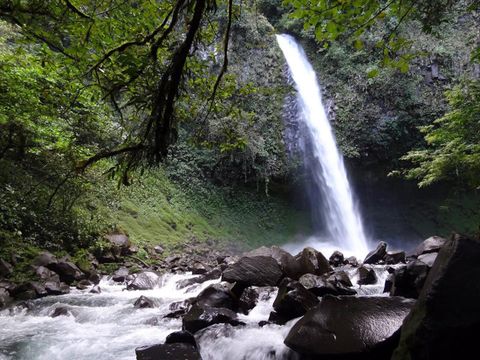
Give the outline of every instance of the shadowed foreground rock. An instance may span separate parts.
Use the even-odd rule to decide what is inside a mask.
[[[412,311],[405,320],[402,328],[400,343],[393,356],[393,360],[462,359],[472,359],[478,357],[478,336],[480,325],[480,241],[470,239],[457,235],[452,239],[444,244],[427,278],[418,300]]]
[[[319,305],[308,311],[303,318],[298,321],[291,330],[285,340],[285,344],[294,350],[302,354],[304,359],[388,359],[395,346],[398,339],[395,335],[413,305],[415,301],[399,297],[358,297],[342,296],[338,297],[326,295],[322,300]]]
[[[190,344],[180,343],[174,343],[172,344],[160,344],[140,347],[135,349],[136,355],[136,360],[180,360],[178,359],[187,360],[201,360],[201,357],[197,350],[194,346]]]

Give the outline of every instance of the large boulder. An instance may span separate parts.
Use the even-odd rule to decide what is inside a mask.
[[[44,286],[40,282],[28,281],[30,282],[25,282],[18,285],[11,289],[10,290],[10,295],[16,299],[23,300],[29,300],[41,297],[47,296],[48,294]]]
[[[329,262],[323,255],[323,254],[310,247],[307,247],[295,257],[300,267],[300,275],[306,274],[308,273],[318,275],[322,275],[331,271],[332,271]]]
[[[66,284],[56,280],[47,280],[43,285],[48,295],[61,295],[68,294],[70,291],[70,287]]]
[[[37,266],[39,267],[35,267],[35,274],[40,280],[59,281],[60,281],[59,275],[44,266]]]
[[[330,256],[329,261],[329,262],[332,266],[337,267],[344,265],[345,263],[344,254],[339,251],[334,251],[334,253]]]
[[[394,251],[392,252],[387,252],[384,258],[386,264],[392,264],[405,263],[406,259],[406,255],[404,251]]]
[[[73,263],[67,259],[62,259],[57,262],[51,263],[46,267],[59,275],[60,280],[68,284],[84,279],[86,277],[84,273]]]
[[[478,330],[480,326],[480,268],[479,264],[480,254],[480,241],[457,235],[444,244],[427,278],[418,300],[411,312],[404,322],[401,332],[400,344],[393,356],[393,360],[456,359],[472,359],[478,351]]]
[[[358,275],[359,277],[357,283],[360,285],[369,285],[376,284],[378,280],[376,273],[372,266],[368,265],[364,265],[359,268],[358,269]]]
[[[435,252],[439,252],[440,250],[446,242],[447,240],[444,238],[437,236],[433,236],[425,240],[415,248],[412,254],[415,258],[423,254]]]
[[[437,257],[438,253],[432,252],[434,253],[428,253],[420,255],[417,259],[422,262],[426,264],[427,266],[432,267]]]
[[[384,260],[385,257],[387,253],[386,251],[387,249],[387,244],[382,241],[377,245],[376,249],[368,253],[363,262],[365,264],[375,264],[379,263]]]
[[[393,282],[390,291],[390,295],[395,296],[401,296],[411,298],[418,298],[427,277],[429,270],[429,266],[418,260],[409,262],[406,266],[396,269],[393,275]]]
[[[300,282],[286,278],[285,278],[280,285],[278,293],[273,305],[273,307],[277,315],[277,319],[284,323],[290,320],[303,315],[310,309],[320,302],[317,297],[306,289]]]
[[[151,271],[144,271],[146,272],[141,272],[137,274],[133,280],[127,284],[127,290],[150,290],[154,288],[159,284],[160,278],[157,274]]]
[[[328,277],[323,276],[319,276],[311,274],[305,274],[298,280],[304,287],[315,295],[320,297],[328,294],[333,295],[355,295],[356,291],[353,289],[346,286],[343,282],[332,276]],[[352,285],[350,282],[350,286]]]
[[[268,256],[274,258],[277,262],[286,276],[293,279],[298,279],[301,274],[301,270],[299,264],[296,260],[291,254],[277,246],[268,247],[263,246],[259,248],[249,252],[244,255],[248,257],[257,256]]]
[[[220,283],[216,284],[213,284],[204,289],[197,297],[194,302],[200,306],[207,307],[226,308],[235,311],[238,307],[238,300],[227,285]]]
[[[151,299],[143,295],[141,295],[134,303],[134,308],[138,309],[143,308],[154,308],[155,306],[155,302]]]
[[[183,330],[188,331],[193,334],[199,330],[207,327],[214,324],[222,323],[226,323],[234,325],[239,325],[240,323],[237,319],[236,313],[231,310],[223,308],[218,308],[204,307],[197,305],[193,305],[187,313],[183,318]]]
[[[105,235],[105,239],[111,244],[111,250],[114,256],[117,257],[123,255],[127,255],[131,252],[129,250],[132,244],[131,243],[128,236],[126,234],[116,233],[113,233]]]
[[[115,271],[112,275],[112,280],[116,282],[124,282],[127,278],[129,274],[129,272],[128,268],[124,267],[121,267]]]
[[[190,344],[196,347],[197,347],[196,341],[195,338],[190,332],[186,331],[178,331],[171,333],[166,337],[165,344],[183,343]]]
[[[32,264],[37,267],[40,266],[49,267],[49,265],[53,264],[58,262],[57,258],[54,255],[47,251],[43,251],[38,255],[36,257],[33,261]]]
[[[237,282],[244,285],[245,287],[254,285],[255,286],[273,286],[277,284],[283,275],[282,269],[281,269],[276,260],[268,256],[253,256],[251,257],[243,257],[237,262],[229,266],[223,271],[222,280],[233,283]]]
[[[187,360],[201,360],[201,356],[195,346],[185,343],[173,343],[171,344],[161,344],[139,347],[135,349],[136,357],[137,360],[180,360],[178,359]]]
[[[302,319],[297,322],[290,331],[285,340],[286,345],[310,359],[388,359],[395,346],[394,335],[399,329],[414,303],[413,300],[397,297],[345,297],[325,296],[317,306],[309,310]]]

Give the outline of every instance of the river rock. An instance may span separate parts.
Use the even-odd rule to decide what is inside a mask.
[[[56,281],[60,281],[59,275],[44,266],[37,266],[39,267],[35,267],[35,274],[39,279],[44,280]]]
[[[12,300],[10,296],[8,291],[4,288],[0,288],[0,309],[8,305]]]
[[[105,235],[105,239],[111,244],[111,250],[115,258],[121,255],[128,255],[129,253],[129,249],[131,245],[129,238],[126,234],[116,233],[113,233]]]
[[[405,266],[395,270],[393,277],[393,281],[390,292],[390,295],[395,296],[401,296],[411,298],[418,298],[418,297],[427,277],[429,270],[428,265],[418,260],[410,262]]]
[[[115,271],[112,276],[112,280],[116,282],[124,282],[129,274],[129,272],[128,268],[124,267],[121,267]]]
[[[276,260],[271,257],[265,256],[255,256],[251,257],[243,257],[236,263],[228,266],[223,272],[222,277],[222,281],[225,281],[233,283],[237,282],[244,285],[246,287],[254,285],[255,286],[273,286],[277,284],[283,275],[282,269],[281,269]]]
[[[273,307],[278,317],[283,322],[302,316],[304,314],[310,309],[320,302],[317,297],[306,289],[300,282],[286,278],[281,282],[277,296],[273,304]]]
[[[195,303],[203,307],[207,307],[224,308],[229,309],[235,311],[238,307],[238,300],[227,285],[220,283],[216,284],[213,284],[204,289],[197,297],[195,300]]]
[[[335,284],[339,283],[345,286],[349,287],[353,286],[353,285],[347,272],[342,270],[338,271],[336,271],[326,279],[328,281]]]
[[[4,260],[0,258],[0,278],[3,277],[8,277],[13,271],[13,267],[11,264]]]
[[[474,359],[478,351],[478,330],[480,326],[480,268],[479,264],[480,254],[480,241],[461,236],[456,234],[452,239],[444,243],[430,272],[416,304],[409,315],[405,320],[401,332],[400,344],[394,354],[393,359],[398,360],[410,359],[414,360],[427,359]]]
[[[418,256],[418,260],[426,264],[427,266],[432,267],[438,255],[438,253],[428,253]]]
[[[101,292],[101,288],[97,285],[96,285],[88,292],[95,294],[100,294]]]
[[[58,274],[60,278],[60,280],[68,284],[84,279],[85,275],[75,264],[71,262],[66,259],[62,259],[55,263],[50,263],[47,267],[51,270]]]
[[[132,281],[127,284],[127,290],[150,290],[154,288],[158,285],[160,278],[157,274],[151,271],[144,271],[146,272],[141,272],[135,275],[135,277]]]
[[[70,287],[66,284],[59,281],[51,280],[44,282],[44,287],[48,295],[61,295],[68,294],[70,291]]]
[[[171,344],[161,344],[139,347],[135,349],[136,357],[137,360],[180,360],[178,359],[187,360],[201,360],[201,357],[195,346],[190,344],[180,343],[175,343]]]
[[[41,266],[46,267],[50,267],[48,266],[58,262],[57,258],[54,255],[47,251],[43,251],[33,260],[32,264],[37,267]]]
[[[358,270],[359,279],[358,279],[357,283],[360,285],[372,285],[377,283],[377,276],[374,270],[371,266],[367,265],[362,265]]]
[[[310,247],[307,247],[300,253],[295,257],[300,267],[300,273],[301,275],[309,273],[317,275],[322,275],[333,270],[330,266],[329,262],[323,255],[323,254]]]
[[[91,286],[93,285],[93,283],[86,279],[82,279],[84,280],[80,280],[76,285],[76,288],[80,290],[85,290]]]
[[[291,254],[277,246],[268,247],[263,246],[259,248],[249,252],[244,256],[267,256],[271,257],[275,259],[286,276],[293,279],[297,280],[301,274],[301,270],[300,265],[295,258]]]
[[[53,318],[60,316],[68,316],[70,312],[68,307],[62,306],[57,306],[53,311],[50,316]]]
[[[234,325],[240,324],[237,319],[236,313],[231,310],[223,308],[218,308],[204,307],[197,305],[193,305],[187,313],[183,318],[183,330],[188,331],[193,334],[199,330],[207,327],[214,324],[223,323],[228,323]]]
[[[356,295],[356,290],[346,287],[343,283],[331,278],[332,277],[319,276],[311,274],[305,274],[298,280],[302,285],[316,296],[320,297],[328,294],[333,295]]]
[[[386,264],[392,264],[405,263],[406,259],[406,256],[404,251],[395,251],[393,252],[387,252],[384,258]]]
[[[358,267],[359,263],[358,264],[358,259],[354,256],[352,256],[345,259],[346,264],[350,265],[354,267]]]
[[[28,281],[30,282],[25,282],[16,286],[12,289],[11,289],[10,293],[15,299],[24,300],[29,300],[34,299],[40,297],[47,296],[48,294],[44,286],[40,283],[32,281]]]
[[[188,269],[195,275],[200,275],[204,274],[208,272],[208,268],[202,263],[200,262],[196,262]]]
[[[332,266],[337,267],[344,265],[345,260],[344,257],[343,253],[342,253],[339,251],[334,251],[334,253],[330,256],[329,261],[329,262]]]
[[[143,295],[141,295],[134,303],[134,308],[138,309],[145,308],[154,308],[155,306],[155,305],[154,301],[147,297]]]
[[[155,253],[160,255],[164,253],[165,249],[160,245],[158,245],[153,248]]]
[[[365,264],[377,264],[382,261],[383,261],[386,254],[387,245],[385,242],[381,241],[377,246],[375,250],[371,251],[365,258],[363,262]]]
[[[412,254],[413,256],[417,257],[423,254],[435,252],[439,252],[442,247],[446,242],[447,240],[444,238],[437,236],[432,236],[424,241],[416,247]]]
[[[290,331],[285,340],[285,344],[294,350],[306,356],[306,358],[325,359],[389,359],[388,354],[392,352],[395,345],[390,338],[398,331],[404,319],[415,302],[401,297],[345,297],[325,296],[318,305],[308,311],[303,318],[296,323]],[[385,356],[374,357],[379,353]]]
[[[196,341],[195,338],[190,332],[186,331],[177,331],[170,334],[166,337],[165,344],[182,343],[190,344],[196,347],[197,347]]]

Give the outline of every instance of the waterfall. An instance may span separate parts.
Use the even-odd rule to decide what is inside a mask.
[[[363,228],[361,217],[355,205],[354,198],[348,179],[342,156],[337,149],[335,138],[324,107],[322,103],[321,92],[315,72],[308,60],[301,46],[289,35],[277,35],[277,41],[285,57],[298,93],[298,104],[301,111],[301,119],[304,123],[306,141],[310,145],[308,151],[310,152],[306,158],[305,165],[312,174],[313,184],[316,189],[312,194],[315,207],[312,211],[314,216],[314,223],[324,221],[328,237],[343,249],[350,251],[356,254],[366,254],[368,250],[366,237]]]

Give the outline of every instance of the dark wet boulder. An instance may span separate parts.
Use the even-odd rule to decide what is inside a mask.
[[[340,251],[335,251],[331,256],[330,255],[329,262],[332,266],[337,267],[344,265],[345,261],[343,253],[340,252]]]
[[[347,272],[342,270],[338,271],[336,271],[331,275],[326,280],[335,284],[340,283],[345,286],[349,287],[353,286],[353,285]]]
[[[143,295],[141,295],[134,303],[134,308],[138,309],[145,308],[154,308],[155,306],[155,302],[149,298]]]
[[[377,246],[376,249],[368,253],[363,262],[365,264],[377,264],[383,261],[385,257],[386,253],[387,245],[385,242],[381,241]]]
[[[101,288],[97,285],[96,285],[88,292],[95,294],[100,294],[101,292]]]
[[[311,274],[305,274],[298,280],[302,285],[316,296],[320,297],[328,294],[333,295],[355,295],[356,291],[353,289],[346,286],[341,282],[334,279],[334,278],[323,276],[319,276]]]
[[[235,311],[238,307],[238,300],[227,285],[223,283],[219,283],[217,284],[213,284],[204,289],[196,298],[194,302],[199,305],[203,307],[209,307],[224,308],[229,309]]]
[[[240,323],[237,319],[236,313],[231,310],[223,308],[218,308],[204,307],[197,305],[193,305],[183,318],[183,330],[188,331],[193,334],[199,330],[207,327],[214,324],[223,323],[228,323],[234,325],[239,325]]]
[[[428,253],[418,256],[418,260],[426,264],[427,266],[432,267],[438,255],[438,253]]]
[[[386,279],[385,282],[384,286],[383,293],[390,293],[393,285],[394,278],[394,274],[389,274]]]
[[[51,312],[50,316],[53,318],[60,316],[67,316],[71,313],[68,307],[64,306],[58,306]]]
[[[277,246],[267,247],[263,246],[250,252],[244,255],[249,257],[256,256],[267,256],[271,257],[275,259],[286,276],[293,279],[298,279],[302,275],[301,272],[300,266],[296,259],[291,254]]]
[[[349,257],[345,259],[346,264],[350,265],[354,267],[358,267],[359,263],[358,264],[358,259],[354,256],[350,256],[352,257]]]
[[[404,251],[395,251],[391,252],[387,252],[384,258],[385,263],[388,264],[394,264],[405,263],[406,261],[406,256]]]
[[[180,360],[178,359],[187,360],[201,360],[201,357],[196,347],[190,344],[180,343],[175,343],[171,344],[161,344],[139,347],[135,349],[136,357],[137,360]]]
[[[194,335],[187,331],[177,331],[172,333],[171,333],[166,337],[165,344],[181,343],[190,344],[196,347],[197,347],[196,341]]]
[[[303,318],[296,323],[290,331],[285,340],[287,346],[303,355],[308,359],[388,359],[395,346],[396,334],[415,301],[398,297],[345,297],[325,296],[318,305],[308,311]]]
[[[59,281],[51,280],[47,281],[43,284],[43,285],[48,295],[61,295],[68,294],[70,291],[70,287],[66,284]]]
[[[310,247],[307,247],[295,257],[300,267],[300,274],[302,275],[308,273],[318,275],[322,275],[333,270],[330,266],[329,262],[323,255],[323,254]]]
[[[84,279],[86,277],[84,273],[73,263],[67,259],[62,259],[55,263],[51,263],[46,267],[58,274],[60,278],[60,280],[68,284]]]
[[[275,311],[283,321],[287,321],[303,315],[310,309],[320,302],[317,297],[303,286],[300,282],[286,278],[280,284],[278,293],[273,305]]]
[[[209,270],[209,268],[204,264],[200,262],[195,262],[189,269],[192,273],[194,275],[201,275],[207,273]]]
[[[480,329],[480,268],[479,264],[480,254],[480,241],[457,235],[442,246],[434,265],[431,269],[417,302],[402,326],[400,344],[393,356],[393,360],[462,359],[470,359],[475,358],[478,351],[478,329]]]
[[[151,271],[144,271],[146,272],[141,272],[135,275],[134,279],[127,284],[127,290],[150,290],[154,288],[159,284],[160,278],[157,274]]]
[[[191,304],[195,299],[193,298],[194,299],[189,299],[181,301],[178,301],[170,304],[169,307],[170,312],[168,314],[164,315],[164,318],[178,318],[186,314],[190,308]]]
[[[409,262],[406,266],[396,269],[393,276],[393,283],[390,291],[390,295],[395,296],[401,296],[411,298],[418,298],[427,277],[429,270],[428,265],[416,259],[415,261]]]
[[[3,277],[8,277],[13,271],[13,266],[8,262],[0,258],[0,278]]]
[[[372,266],[366,265],[364,265],[359,268],[358,269],[358,275],[359,277],[357,283],[360,285],[372,285],[377,283],[378,279],[376,274],[375,271]]]
[[[124,267],[121,267],[115,271],[112,275],[112,280],[116,282],[124,282],[129,274],[129,272],[128,268]]]
[[[10,290],[10,294],[16,299],[23,300],[29,300],[41,297],[47,296],[48,294],[44,286],[38,282],[30,281],[19,284]]]
[[[444,238],[437,236],[433,236],[425,240],[415,248],[412,254],[415,258],[423,254],[435,252],[439,252],[440,250],[446,242],[447,240]]]
[[[176,286],[178,290],[195,284],[199,284],[210,280],[214,280],[219,278],[222,276],[222,272],[220,268],[217,267],[206,273],[202,275],[178,281]]]
[[[94,284],[87,279],[83,279],[83,280],[78,281],[76,285],[76,288],[80,290],[85,290],[93,285]]]
[[[237,282],[243,284],[245,287],[254,285],[255,286],[273,286],[277,284],[283,275],[282,271],[276,260],[271,257],[265,256],[254,256],[252,257],[243,257],[237,262],[228,266],[223,272],[222,277],[222,281],[225,281],[233,283]]]

